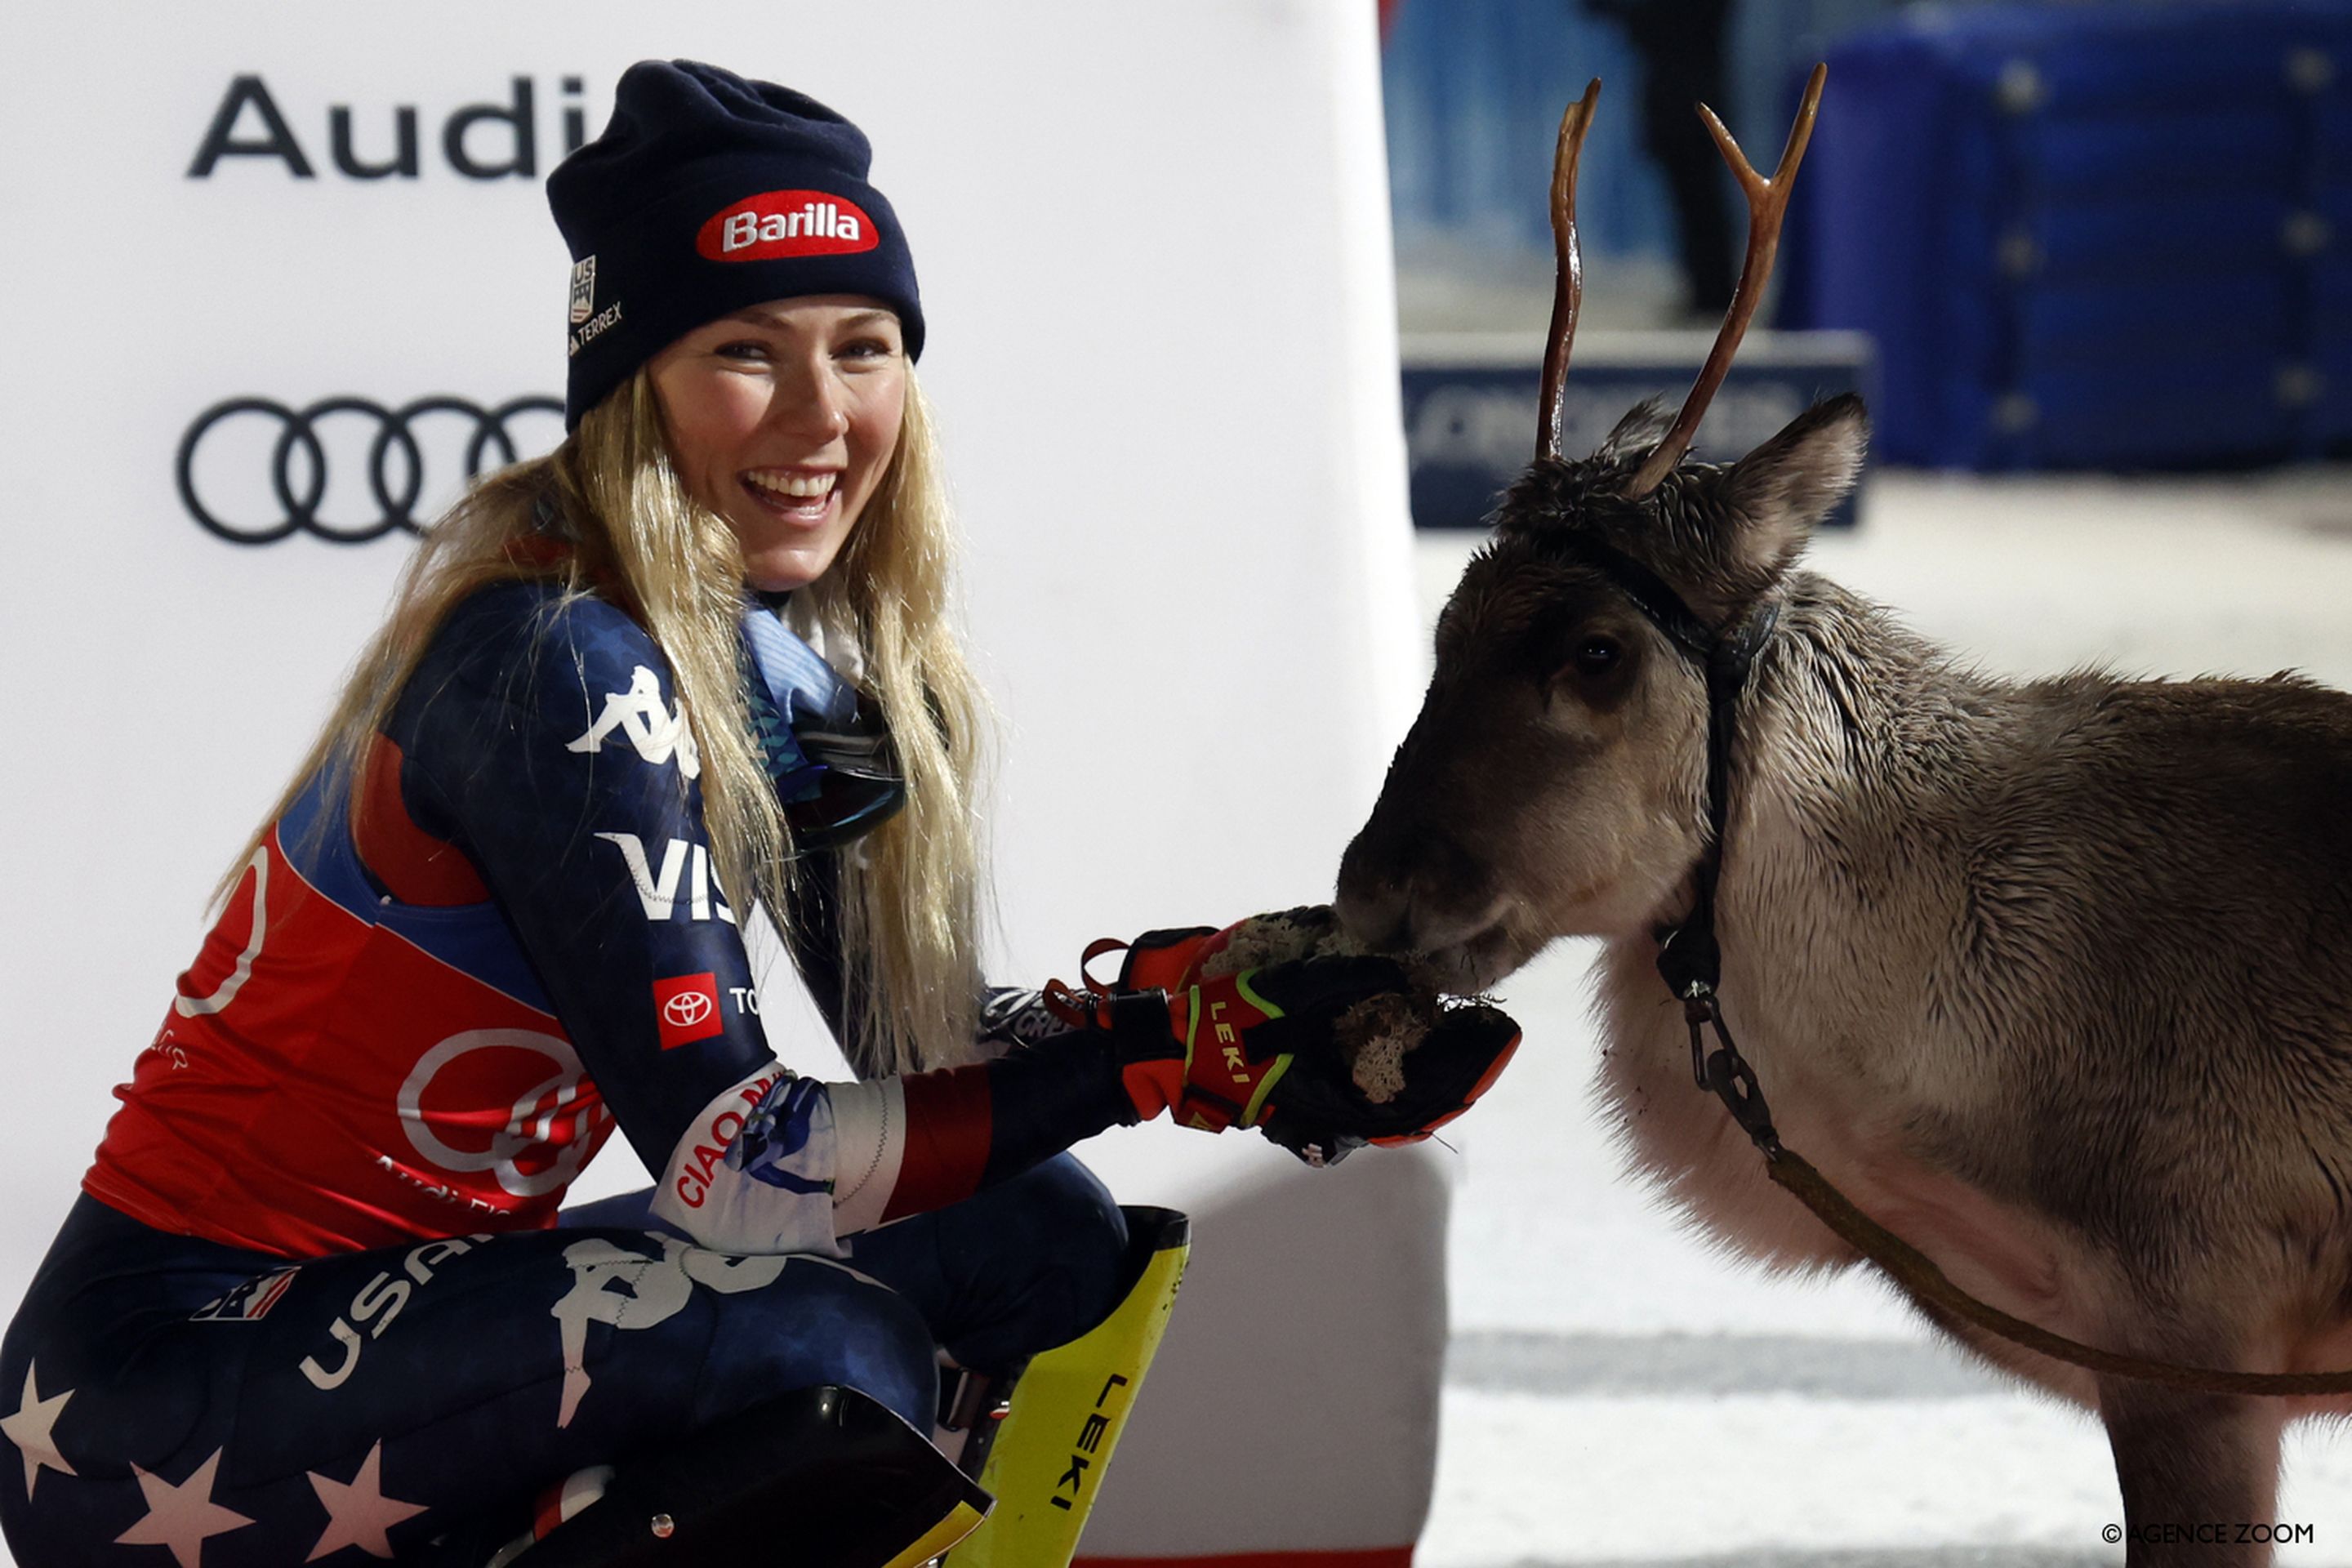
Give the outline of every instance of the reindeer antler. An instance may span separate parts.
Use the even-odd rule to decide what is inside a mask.
[[[1580,151],[1601,88],[1599,78],[1592,79],[1582,99],[1566,109],[1559,126],[1551,188],[1551,217],[1557,259],[1556,288],[1539,398],[1538,458],[1561,458],[1564,380],[1580,303],[1581,267],[1574,220],[1575,190]]]
[[[1653,492],[1685,454],[1706,409],[1724,379],[1748,323],[1759,306],[1776,258],[1779,237],[1797,168],[1809,142],[1826,76],[1826,64],[1817,64],[1811,73],[1797,116],[1775,174],[1769,181],[1758,176],[1722,122],[1703,104],[1697,110],[1742,187],[1750,213],[1748,237],[1741,276],[1725,320],[1706,360],[1671,430],[1636,473],[1626,493],[1635,500]]]

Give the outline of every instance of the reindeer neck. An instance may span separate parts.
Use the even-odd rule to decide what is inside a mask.
[[[1757,663],[1739,709],[1732,754],[1726,846],[1718,894],[1727,965],[1732,975],[1764,962],[1797,961],[1824,977],[1874,952],[1925,940],[1934,924],[1939,871],[1965,867],[1965,829],[1987,771],[1989,728],[1998,728],[2003,688],[1958,667],[1941,649],[1905,629],[1886,611],[1810,573],[1791,574],[1777,635]],[[1805,943],[1807,952],[1764,954],[1793,942]]]
[[[1971,773],[1981,726],[2007,688],[1958,665],[1947,651],[1904,627],[1889,611],[1815,574],[1800,572],[1790,575],[1777,637],[1757,663],[1742,717],[1765,752],[1753,761],[1789,782],[1836,780],[1843,795],[1858,786],[1875,810],[1949,802],[1956,765]]]

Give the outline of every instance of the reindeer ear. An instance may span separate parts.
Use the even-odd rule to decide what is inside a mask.
[[[1654,396],[1636,405],[1621,418],[1594,455],[1600,458],[1613,458],[1653,448],[1665,437],[1673,420],[1662,398]]]
[[[1860,472],[1868,435],[1867,416],[1859,395],[1846,394],[1814,405],[1731,468],[1724,477],[1720,496],[1735,520],[1739,552],[1752,565],[1775,574],[1800,553],[1817,523],[1851,490]]]

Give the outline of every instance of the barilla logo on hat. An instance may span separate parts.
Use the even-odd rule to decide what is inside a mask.
[[[764,260],[805,256],[852,254],[874,249],[880,240],[875,224],[865,211],[845,197],[814,190],[778,190],[752,195],[726,207],[708,219],[697,233],[696,248],[704,258],[728,262]]]

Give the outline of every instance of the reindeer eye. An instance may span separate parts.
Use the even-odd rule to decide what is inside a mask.
[[[1606,675],[1616,668],[1622,657],[1622,648],[1615,639],[1604,637],[1591,637],[1580,642],[1571,654],[1570,666],[1577,673],[1590,678]]]

